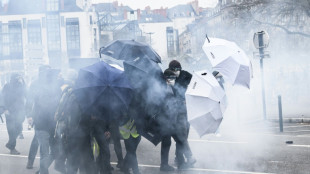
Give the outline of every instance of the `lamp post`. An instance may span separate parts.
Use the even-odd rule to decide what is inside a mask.
[[[256,57],[260,59],[260,66],[262,86],[262,94],[263,112],[263,117],[265,121],[267,118],[266,113],[266,109],[265,92],[264,78],[263,63],[263,59],[266,58],[270,57],[269,53],[266,50],[265,52],[265,48],[267,48],[269,44],[269,36],[267,32],[263,31],[262,31],[254,34],[253,41],[254,45],[259,52],[254,52],[254,57]]]
[[[150,45],[151,47],[152,40],[151,39],[151,35],[155,33],[153,32],[145,32],[145,34],[148,34],[150,38]]]

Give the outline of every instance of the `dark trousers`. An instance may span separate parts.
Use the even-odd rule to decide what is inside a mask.
[[[126,169],[132,168],[134,174],[140,173],[139,172],[138,163],[137,159],[136,152],[138,145],[139,144],[141,140],[141,136],[136,137],[138,138],[133,138],[131,135],[130,138],[124,140],[125,145],[126,153],[124,160],[124,165]]]
[[[37,132],[35,133],[39,143],[40,149],[40,174],[49,174],[48,169],[52,162],[54,161],[56,152],[53,136],[51,136],[49,132],[42,130],[34,130]]]
[[[183,154],[184,154],[184,142],[177,137],[179,136],[173,135],[170,136],[165,136],[162,138],[161,149],[161,165],[168,165],[169,155],[170,148],[171,146],[171,138],[172,136],[176,143],[176,156],[178,164],[179,165],[183,164],[185,161]]]
[[[186,158],[187,159],[191,158],[192,156],[192,152],[189,145],[188,141],[188,137],[190,128],[190,124],[187,122],[186,139],[183,140],[184,145],[183,148],[185,149],[181,149],[183,151],[184,155]],[[177,152],[179,149],[176,149],[175,155],[177,155]],[[176,148],[178,148],[177,146]]]
[[[7,147],[11,150],[15,149],[16,145],[16,140],[18,136],[22,130],[22,123],[21,123],[17,120],[15,118],[13,114],[9,114],[11,115],[6,116],[6,123],[9,139],[7,145]]]
[[[91,129],[93,137],[95,138],[98,144],[99,148],[99,156],[97,162],[98,168],[100,171],[100,173],[109,173],[111,170],[110,158],[110,154],[109,145],[107,140],[104,134],[106,130],[105,127],[106,126],[104,121],[100,120],[92,120],[91,123]]]
[[[90,135],[88,135],[84,134],[84,135],[79,134],[76,136],[72,136],[68,137],[67,142],[68,143],[66,148],[67,160],[66,166],[67,170],[67,174],[76,174],[79,169],[81,174],[95,174],[95,167],[94,160],[91,147],[91,139]]]
[[[110,127],[111,137],[113,141],[114,145],[114,149],[118,160],[118,163],[122,163],[123,161],[122,147],[121,145],[120,138],[121,140],[118,124],[114,122],[113,123],[109,125],[111,126]]]
[[[29,151],[28,159],[28,163],[32,165],[33,165],[35,158],[36,157],[39,146],[39,144],[38,140],[36,136],[36,135],[35,133],[31,143]]]

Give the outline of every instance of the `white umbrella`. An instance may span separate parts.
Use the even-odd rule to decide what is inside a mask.
[[[223,39],[215,38],[207,38],[202,48],[208,57],[214,70],[218,71],[223,75],[224,79],[233,84],[238,84],[250,88],[250,83],[252,68],[251,62],[243,50],[234,43]]]
[[[226,100],[226,96],[224,91],[221,87],[218,82],[210,72],[206,71],[200,71],[198,72],[194,72],[190,83],[185,94],[187,111],[189,121],[191,124],[199,134],[201,136],[208,133],[215,133],[221,122],[223,117],[223,114],[225,110],[227,105]]]

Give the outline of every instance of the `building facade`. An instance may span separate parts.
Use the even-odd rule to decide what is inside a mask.
[[[47,0],[41,1],[33,0],[25,2],[16,2],[12,0],[5,4],[2,3],[2,8],[0,14],[0,65],[1,69],[0,73],[1,83],[5,83],[8,79],[10,73],[15,72],[21,73],[25,75],[27,81],[30,81],[32,77],[36,75],[38,67],[43,64],[48,64],[55,68],[64,68],[68,67],[68,59],[73,58],[85,58],[94,56],[94,52],[93,48],[96,36],[92,32],[98,27],[90,23],[90,14],[85,12],[76,5],[75,1],[69,0]]]

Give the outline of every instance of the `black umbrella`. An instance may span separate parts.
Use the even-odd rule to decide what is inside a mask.
[[[80,105],[82,112],[88,112],[101,111],[100,117],[109,118],[112,114],[114,118],[120,116],[129,109],[128,108],[133,96],[132,88],[129,81],[126,76],[122,71],[115,68],[109,65],[104,62],[99,62],[89,66],[81,69],[79,72],[78,78],[75,85],[74,92]],[[101,113],[105,113],[106,115],[101,114]]]
[[[123,62],[125,74],[126,74],[132,85],[136,89],[146,85],[146,83],[152,82],[157,81],[155,82],[162,80],[163,74],[161,69],[158,64],[152,61],[145,56],[143,57],[139,57],[134,60],[130,61],[125,61]]]
[[[159,55],[148,45],[143,43],[132,40],[117,40],[115,41],[114,41],[108,45],[100,49],[100,54],[102,54],[121,60],[127,60],[129,61],[134,60],[138,57],[142,57],[146,56],[153,61],[157,63],[161,63],[161,59]]]

